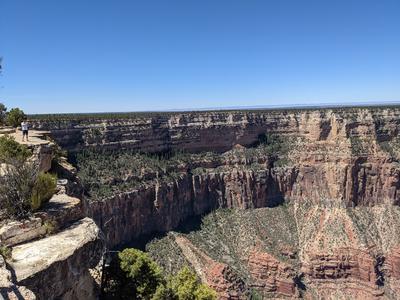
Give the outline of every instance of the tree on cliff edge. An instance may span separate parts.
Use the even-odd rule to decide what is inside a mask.
[[[158,300],[218,300],[216,292],[202,283],[191,269],[187,267],[182,268],[175,276],[164,278],[161,269],[155,261],[145,252],[135,249],[127,248],[118,254],[119,263],[118,261],[119,268],[115,269],[111,277],[112,287],[108,292],[112,299],[135,299]]]
[[[4,125],[5,121],[7,108],[6,107],[3,103],[0,103],[0,125]]]
[[[135,299],[150,299],[152,295],[156,290],[158,286],[162,283],[162,275],[161,270],[155,262],[150,258],[148,254],[136,249],[128,248],[119,253],[120,265],[122,270],[130,280],[131,292],[134,292]]]
[[[0,103],[0,125],[4,125],[6,113],[7,108],[6,107],[3,103]],[[0,76],[2,72],[2,57],[0,57]]]
[[[21,109],[17,108],[13,108],[7,113],[6,120],[7,125],[14,127],[18,127],[24,119],[26,116],[24,112]]]

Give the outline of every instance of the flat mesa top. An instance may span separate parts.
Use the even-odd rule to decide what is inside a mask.
[[[208,114],[243,113],[254,113],[258,114],[269,113],[279,113],[310,112],[321,111],[348,112],[355,112],[360,109],[374,110],[395,109],[400,109],[400,102],[381,102],[379,103],[373,103],[338,105],[333,104],[319,105],[305,105],[283,106],[260,106],[250,107],[252,106],[200,109],[177,110],[163,111],[142,111],[120,112],[93,112],[71,113],[60,113],[34,114],[28,115],[29,121],[38,121],[36,122],[46,121],[58,123],[70,120],[95,120],[102,119],[106,120],[113,119],[144,119],[158,117],[170,117],[183,114],[196,115]]]

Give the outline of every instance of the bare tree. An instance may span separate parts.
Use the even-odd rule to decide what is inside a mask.
[[[37,165],[31,162],[22,162],[17,160],[11,164],[3,164],[3,176],[0,176],[0,208],[7,217],[12,218],[23,218],[29,215],[30,211],[32,189],[34,188],[37,177],[38,177],[39,169]]]

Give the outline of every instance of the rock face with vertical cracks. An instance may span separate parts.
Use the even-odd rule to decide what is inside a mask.
[[[234,171],[230,173],[214,173],[203,175],[194,175],[186,174],[173,182],[156,185],[120,194],[106,200],[93,202],[87,205],[87,214],[93,218],[102,228],[110,247],[126,243],[133,239],[156,232],[164,232],[174,229],[182,222],[192,216],[202,215],[218,208],[240,208],[245,209],[250,208],[274,206],[280,198],[269,190],[274,190],[279,183],[273,180],[286,180],[277,174],[269,174],[269,170],[258,173],[250,171]]]

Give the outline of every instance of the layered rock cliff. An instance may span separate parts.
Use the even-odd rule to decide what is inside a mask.
[[[379,115],[373,115],[368,111],[361,110],[359,115],[351,115],[353,119],[346,119],[333,112],[325,112],[321,120],[321,112],[314,112],[312,116],[302,116],[303,122],[297,122],[294,128],[285,127],[288,133],[281,133],[290,145],[283,163],[274,162],[269,155],[241,147],[235,147],[230,151],[218,156],[217,160],[210,159],[177,167],[178,177],[168,180],[159,180],[152,175],[146,178],[148,184],[102,200],[90,202],[87,207],[87,214],[92,216],[100,224],[106,224],[105,231],[109,242],[114,246],[155,231],[163,232],[173,229],[182,221],[190,216],[203,214],[219,207],[226,208],[248,208],[271,207],[287,201],[298,201],[309,200],[315,203],[334,203],[345,207],[364,206],[372,206],[378,204],[395,204],[399,203],[400,173],[400,166],[395,156],[398,152],[388,151],[383,141],[396,144],[398,122],[396,114],[390,110],[381,110]],[[295,118],[286,115],[286,119]]]
[[[51,131],[53,137],[60,145],[73,152],[91,148],[104,150],[131,149],[146,152],[168,152],[172,150],[184,150],[190,152],[214,151],[220,153],[212,158],[177,165],[175,176],[164,178],[159,172],[149,173],[135,170],[121,178],[101,180],[103,185],[118,186],[111,195],[100,199],[84,198],[84,214],[93,218],[104,233],[109,247],[115,247],[156,232],[169,232],[190,217],[206,214],[218,208],[249,209],[246,217],[241,216],[239,225],[259,215],[257,208],[272,207],[267,216],[256,220],[260,231],[251,235],[254,225],[236,229],[228,239],[224,231],[205,235],[209,241],[216,235],[229,246],[216,255],[205,239],[194,239],[190,236],[168,238],[167,249],[179,249],[180,257],[195,268],[203,280],[218,290],[223,299],[244,299],[252,293],[268,296],[286,297],[365,298],[383,297],[394,299],[399,288],[398,261],[400,244],[396,236],[400,181],[399,146],[400,108],[388,108],[294,111],[176,113],[167,115],[138,118],[128,117],[121,119],[89,119],[81,118],[56,122],[38,121],[33,126]],[[284,155],[253,147],[261,135],[272,133],[285,138],[288,148]],[[292,232],[286,242],[278,238],[285,235],[281,228]],[[283,206],[287,213],[277,221],[275,216]],[[133,177],[141,179],[138,186],[129,185]],[[240,237],[240,243],[233,243],[235,235]],[[268,232],[268,227],[276,228],[274,232]],[[153,253],[163,251],[155,247]],[[202,269],[201,262],[208,261]]]
[[[230,150],[235,144],[250,145],[257,139],[258,135],[266,132],[273,131],[289,134],[295,133],[308,136],[313,140],[321,141],[338,136],[348,136],[353,133],[372,134],[378,133],[381,142],[389,139],[398,133],[398,128],[400,108],[395,107],[387,108],[355,108],[303,110],[249,111],[163,113],[112,115],[108,116],[84,115],[69,116],[61,115],[38,117],[30,121],[34,129],[51,131],[53,137],[61,147],[73,151],[78,151],[85,148],[123,149],[134,149],[146,152],[152,152],[183,149],[192,152],[207,151],[211,150],[220,152]]]

